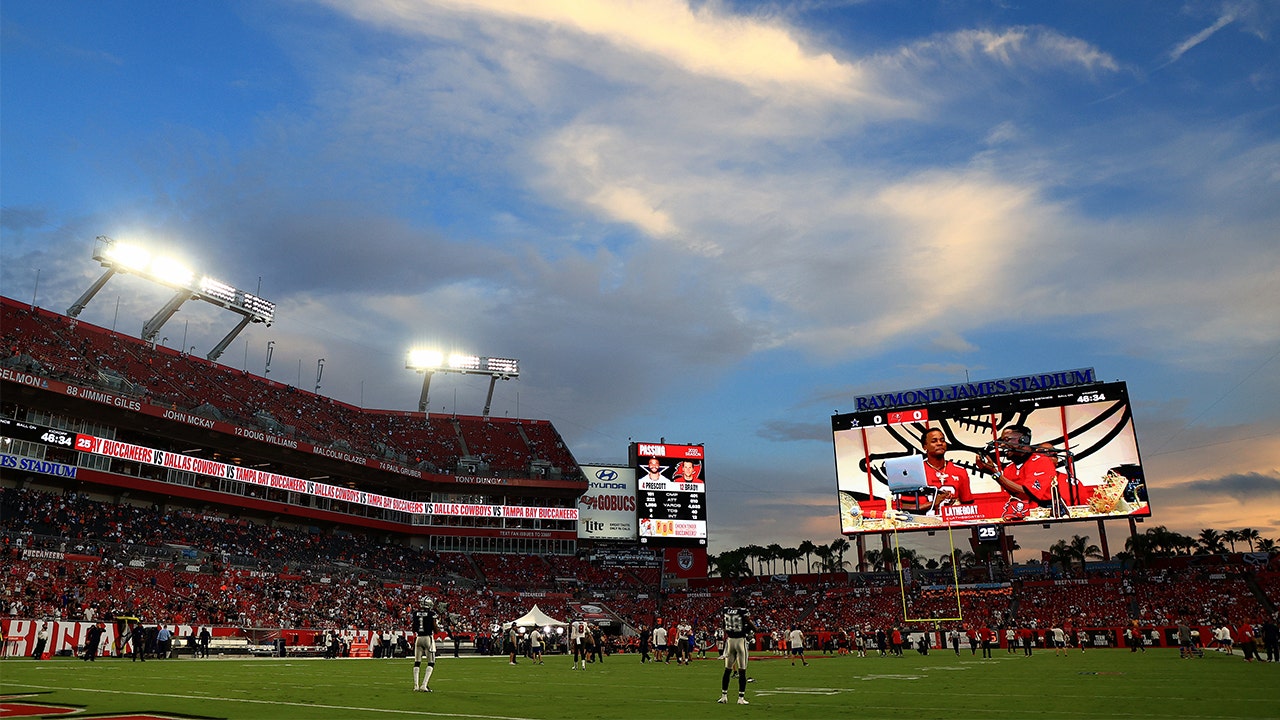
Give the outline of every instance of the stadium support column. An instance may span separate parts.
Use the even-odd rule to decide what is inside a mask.
[[[495,386],[498,379],[498,375],[491,375],[487,396],[483,411],[483,417],[488,417],[490,413],[491,404]]]
[[[79,315],[91,300],[101,289],[113,275],[117,271],[112,267],[108,267],[104,274],[89,287],[68,309],[66,313],[68,317],[75,318]]]
[[[189,289],[183,288],[178,290],[172,298],[149,320],[144,324],[142,332],[141,339],[147,342],[153,342],[161,327],[177,312],[180,306],[193,296]]]
[[[1108,543],[1104,520],[1100,517],[1097,521],[1100,538],[1101,549],[1104,561],[1110,561],[1111,559]]]
[[[206,357],[210,361],[216,361],[225,350],[244,328],[248,326],[253,319],[250,315],[245,315],[235,328],[230,332],[210,351]]]
[[[856,538],[856,547],[858,555],[858,572],[866,572],[866,561],[865,557],[866,553],[865,546],[865,535],[859,534]]]
[[[419,404],[419,412],[427,412],[429,387],[433,373],[433,370],[424,370],[424,379],[421,390]]]

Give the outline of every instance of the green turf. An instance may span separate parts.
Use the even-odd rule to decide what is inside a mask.
[[[550,657],[541,667],[525,661],[512,668],[505,658],[441,658],[431,682],[433,694],[411,692],[412,660],[227,659],[150,661],[143,664],[105,658],[91,664],[71,659],[40,661],[13,659],[0,662],[0,691],[9,696],[30,693],[27,702],[80,706],[86,715],[144,711],[213,718],[384,718],[419,717],[516,718],[686,719],[739,717],[798,718],[872,717],[881,718],[1187,718],[1238,719],[1280,718],[1280,664],[1252,663],[1208,651],[1203,659],[1181,660],[1176,650],[1153,650],[1141,655],[1119,650],[1076,651],[1063,658],[1042,651],[1027,659],[998,650],[990,661],[964,651],[960,657],[945,651],[899,658],[811,656],[809,667],[792,666],[789,661],[755,656],[750,665],[749,706],[717,705],[722,667],[716,660],[695,661],[691,666],[640,664],[636,655],[614,656],[576,672],[564,656]]]

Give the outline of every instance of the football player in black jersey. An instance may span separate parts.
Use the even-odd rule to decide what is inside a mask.
[[[434,669],[436,654],[436,645],[434,635],[437,631],[443,629],[445,616],[440,613],[432,597],[422,596],[419,609],[413,612],[411,620],[412,631],[416,634],[413,672],[414,692],[432,692],[428,684]],[[427,659],[427,667],[419,685],[420,668],[424,655]]]
[[[741,598],[734,598],[723,613],[722,624],[725,637],[724,670],[722,678],[722,694],[717,702],[728,703],[728,689],[731,676],[736,671],[738,675],[738,704],[749,704],[745,697],[745,688],[748,681],[746,671],[749,648],[749,640],[756,629]]]

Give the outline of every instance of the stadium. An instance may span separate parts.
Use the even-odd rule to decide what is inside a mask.
[[[511,626],[535,606],[545,614],[546,656],[569,653],[564,620],[583,619],[598,629],[600,661],[667,661],[651,643],[653,628],[685,626],[691,658],[717,657],[717,614],[735,594],[749,596],[757,628],[751,647],[763,658],[787,655],[787,632],[800,628],[810,657],[1003,654],[1016,657],[1057,647],[1180,652],[1179,624],[1195,633],[1194,652],[1225,651],[1224,627],[1234,651],[1273,661],[1279,579],[1274,540],[1232,531],[1191,538],[1158,527],[1129,536],[1125,551],[1108,558],[1078,533],[1036,562],[1009,566],[1004,529],[985,541],[973,527],[971,549],[926,559],[881,527],[824,545],[744,547],[707,557],[705,548],[649,548],[634,533],[601,541],[579,526],[593,510],[645,514],[633,484],[629,502],[579,502],[593,490],[573,454],[550,422],[364,409],[3,297],[2,513],[6,657],[83,658],[93,637],[100,658],[346,658],[395,659],[413,656],[407,622],[422,596],[438,601],[451,622],[437,637],[444,655],[527,658],[530,627]],[[633,447],[633,466],[659,446]],[[880,538],[882,549],[865,550],[864,535]],[[161,627],[173,635],[167,643],[155,640]]]
[[[8,0],[0,11],[0,718],[640,720],[756,716],[780,720],[841,717],[1255,720],[1280,717],[1280,463],[1280,122],[1280,5],[1252,0],[1046,3],[723,0],[223,0],[216,2]]]

